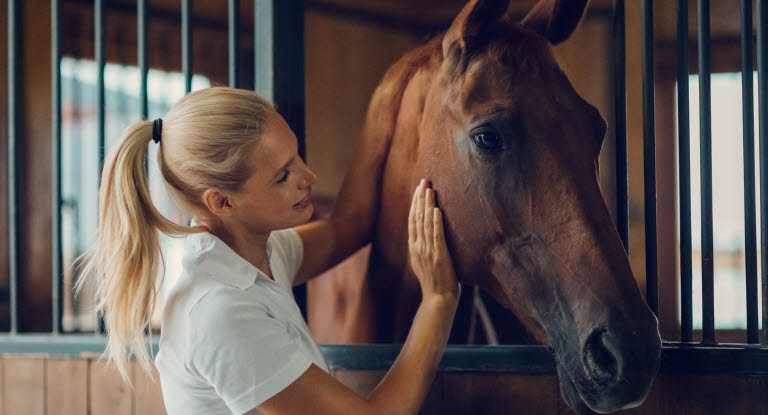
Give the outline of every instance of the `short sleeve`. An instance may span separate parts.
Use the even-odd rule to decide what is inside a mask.
[[[284,279],[284,283],[291,289],[297,273],[301,267],[304,255],[303,248],[303,242],[295,229],[290,228],[271,232],[269,241],[272,251],[271,255],[275,256],[279,264],[283,269],[279,276]]]
[[[244,298],[231,300],[229,304],[213,306],[214,302],[207,306],[205,301],[199,302],[190,314],[191,323],[197,327],[190,340],[189,367],[209,383],[234,414],[242,414],[251,410],[287,387],[311,366],[312,361],[300,348],[300,334],[288,324],[270,316],[266,308]]]

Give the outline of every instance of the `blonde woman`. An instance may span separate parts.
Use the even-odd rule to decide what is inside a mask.
[[[104,316],[108,338],[106,354],[127,381],[128,350],[148,370],[150,361],[144,335],[158,290],[155,277],[162,264],[157,231],[173,236],[186,236],[182,275],[167,296],[163,312],[160,350],[155,359],[167,412],[173,414],[416,414],[431,384],[450,331],[460,291],[443,237],[442,217],[428,184],[423,180],[415,190],[409,217],[409,248],[411,263],[421,285],[423,298],[407,340],[394,365],[369,397],[360,397],[329,375],[326,361],[311,337],[290,289],[328,269],[370,241],[382,166],[389,143],[360,140],[354,162],[346,177],[334,213],[328,218],[307,223],[312,215],[311,187],[317,178],[297,154],[297,140],[283,119],[268,102],[252,91],[215,87],[186,94],[161,120],[139,122],[128,128],[109,152],[103,169],[99,200],[99,231],[97,240],[84,258],[84,274],[95,283],[98,309]],[[151,202],[144,165],[148,145],[158,145],[158,163],[167,188],[177,203],[193,216],[192,227],[178,225],[161,216]]]

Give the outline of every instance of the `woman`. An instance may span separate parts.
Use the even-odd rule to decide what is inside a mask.
[[[333,378],[298,309],[291,289],[338,263],[371,240],[379,183],[388,143],[361,140],[353,164],[346,177],[335,210],[329,218],[307,223],[312,215],[311,188],[316,178],[298,155],[296,138],[280,115],[264,99],[252,91],[217,87],[189,93],[160,120],[139,122],[128,128],[110,151],[103,170],[99,200],[99,234],[96,242],[86,255],[84,273],[95,281],[98,311],[103,314],[108,336],[107,354],[127,382],[127,348],[148,371],[149,361],[144,338],[158,288],[154,280],[161,260],[157,231],[186,238],[182,274],[168,295],[163,312],[160,351],[155,359],[168,414],[368,414],[416,414],[431,384],[449,334],[460,291],[443,236],[442,216],[424,179],[415,190],[409,217],[409,248],[412,266],[422,286],[423,299],[404,347],[397,360],[370,397],[362,398]],[[150,199],[144,162],[149,141],[157,142],[159,166],[167,188],[177,203],[194,217],[191,228],[175,224],[158,213]]]

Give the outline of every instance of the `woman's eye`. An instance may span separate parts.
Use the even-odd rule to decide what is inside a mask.
[[[503,144],[502,140],[496,132],[490,131],[481,131],[473,134],[473,139],[476,146],[481,149],[486,150],[497,150],[501,148]]]
[[[280,184],[284,183],[287,179],[289,175],[290,171],[288,170],[286,170],[284,174],[277,182],[279,184]]]

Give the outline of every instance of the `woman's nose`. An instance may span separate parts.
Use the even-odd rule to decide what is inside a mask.
[[[302,187],[307,187],[312,185],[316,182],[317,178],[317,177],[313,171],[311,170],[305,165],[304,167],[305,173],[303,176],[302,181],[301,183]]]

